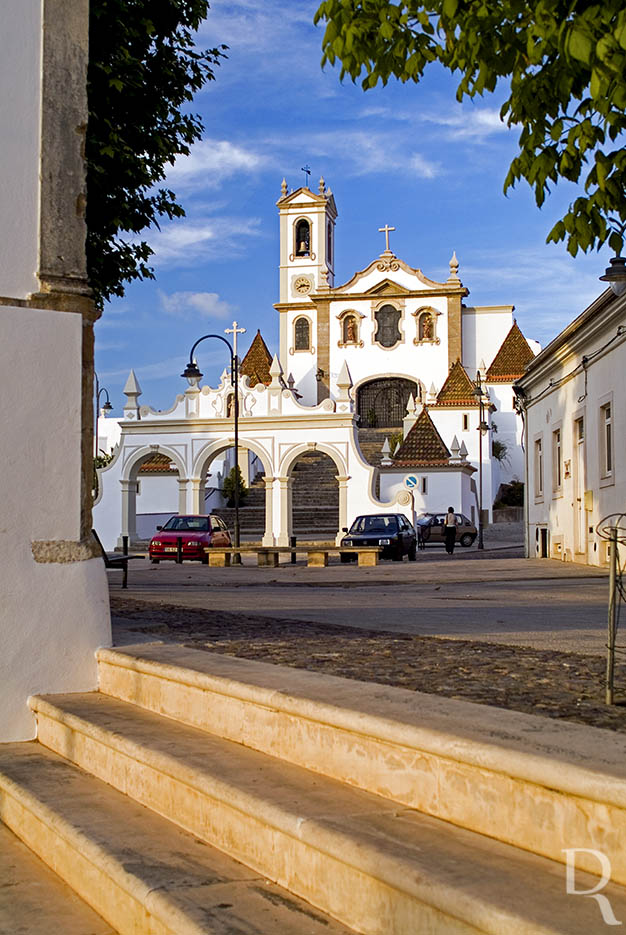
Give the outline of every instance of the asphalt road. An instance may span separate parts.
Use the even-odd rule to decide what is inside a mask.
[[[152,565],[137,561],[130,564],[128,597],[146,601],[247,613],[272,619],[293,619],[422,635],[441,636],[603,655],[605,651],[608,587],[606,570],[549,560],[525,559],[515,550],[475,552],[458,550],[450,557],[435,549],[418,555],[417,563],[384,562],[374,569],[336,563],[324,568],[308,568],[301,562],[294,566],[286,564],[277,569],[258,568],[249,557],[243,566],[224,569],[211,568],[193,563]],[[120,572],[108,572],[113,591],[120,590]]]

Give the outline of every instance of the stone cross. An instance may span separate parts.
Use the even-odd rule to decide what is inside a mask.
[[[386,224],[385,226],[380,228],[378,232],[384,232],[386,239],[386,252],[390,252],[389,243],[389,234],[391,231],[395,231],[395,227],[391,227]]]
[[[238,334],[242,334],[246,332],[246,328],[239,328],[237,322],[233,320],[232,328],[227,328],[224,333],[228,335],[231,334],[233,335],[233,353],[234,357],[237,357],[237,338]]]

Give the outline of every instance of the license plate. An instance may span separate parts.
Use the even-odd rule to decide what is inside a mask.
[[[166,552],[171,552],[173,553],[178,551],[177,548],[178,547],[165,547],[164,550]]]

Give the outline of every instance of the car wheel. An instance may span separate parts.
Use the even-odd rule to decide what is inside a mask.
[[[151,558],[150,561],[153,564],[159,564],[160,560],[156,558]]]
[[[208,554],[204,553],[201,558],[201,560],[202,564],[207,565],[209,564],[209,558]]]
[[[411,561],[416,561],[416,545],[414,542],[410,547],[408,553],[408,560]]]
[[[468,533],[461,536],[459,541],[461,546],[466,547],[470,547],[474,541],[475,537],[471,534]]]

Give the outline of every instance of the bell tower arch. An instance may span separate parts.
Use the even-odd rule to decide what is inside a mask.
[[[304,395],[317,394],[314,375],[319,369],[319,354],[325,361],[328,356],[328,303],[311,302],[310,295],[328,292],[334,285],[336,203],[332,193],[321,177],[317,192],[313,192],[307,185],[290,192],[284,179],[281,186],[281,196],[277,202],[280,228],[279,281],[279,302],[275,305],[280,315],[280,360],[285,373],[293,372],[299,383],[302,378],[313,384]],[[305,316],[310,323],[310,340],[307,347],[301,346],[295,333],[296,320]]]

